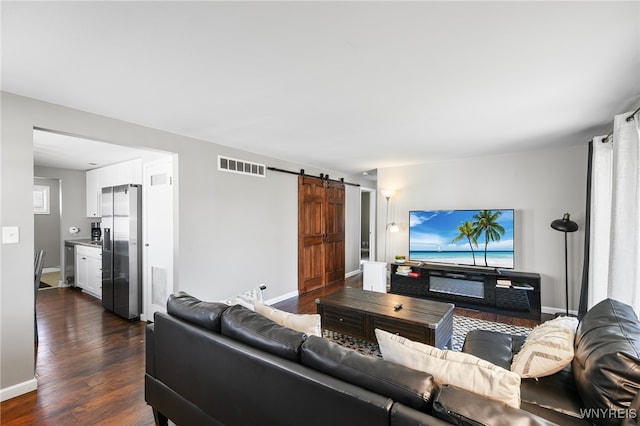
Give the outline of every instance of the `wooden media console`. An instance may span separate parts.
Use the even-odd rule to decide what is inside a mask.
[[[408,262],[401,264],[391,264],[391,273],[390,293],[452,303],[459,307],[479,310],[504,315],[535,320],[539,322],[541,318],[540,274],[501,269],[454,265],[434,264],[415,262]]]

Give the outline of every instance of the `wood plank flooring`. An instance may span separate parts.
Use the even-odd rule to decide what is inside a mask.
[[[36,375],[38,382],[38,390],[3,402],[0,406],[0,421],[2,425],[154,425],[152,410],[144,401],[143,379],[144,369],[144,323],[137,321],[131,322],[103,309],[99,300],[72,288],[46,289],[38,293],[37,309],[39,333],[39,343],[36,348]]]
[[[146,426],[154,424],[152,409],[144,402],[144,327],[146,323],[126,320],[103,309],[100,301],[73,288],[58,288],[39,291],[37,304],[39,343],[36,347],[36,374],[38,381],[38,390],[0,403],[0,423],[5,426],[24,425],[128,425]],[[297,313],[316,313],[316,298],[330,294],[344,287],[362,287],[361,274],[340,283],[280,302],[274,306],[286,311]],[[529,320],[520,320],[483,313],[456,309],[456,314],[526,326],[536,325]]]

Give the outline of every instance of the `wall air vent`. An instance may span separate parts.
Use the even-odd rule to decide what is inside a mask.
[[[237,173],[259,177],[266,177],[266,167],[265,165],[223,156],[218,155],[218,170],[228,172]]]

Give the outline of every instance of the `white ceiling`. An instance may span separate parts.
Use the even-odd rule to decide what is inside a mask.
[[[640,98],[640,2],[587,1],[551,2],[205,2],[2,2],[2,90],[303,164],[353,173],[382,167],[584,143],[593,136],[607,131],[612,119]]]
[[[138,149],[62,134],[36,129],[33,134],[34,148],[34,164],[39,166],[60,168],[76,170],[89,170],[139,158],[145,161],[151,161],[167,155],[167,152]]]

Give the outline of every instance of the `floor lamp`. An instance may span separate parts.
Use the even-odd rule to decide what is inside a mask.
[[[387,231],[392,232],[397,232],[399,229],[395,222],[391,223],[388,222],[389,218],[389,203],[391,198],[394,194],[393,190],[382,189],[381,191],[382,195],[386,198],[386,209],[385,224],[386,222],[385,229],[385,234],[384,257],[384,262],[387,263],[387,244],[388,246],[387,237]]]
[[[558,231],[564,232],[565,248],[565,280],[566,302],[566,315],[569,315],[568,301],[569,297],[568,288],[568,260],[567,237],[567,232],[574,232],[578,230],[578,224],[570,219],[570,213],[565,213],[562,219],[553,220],[550,227]]]

